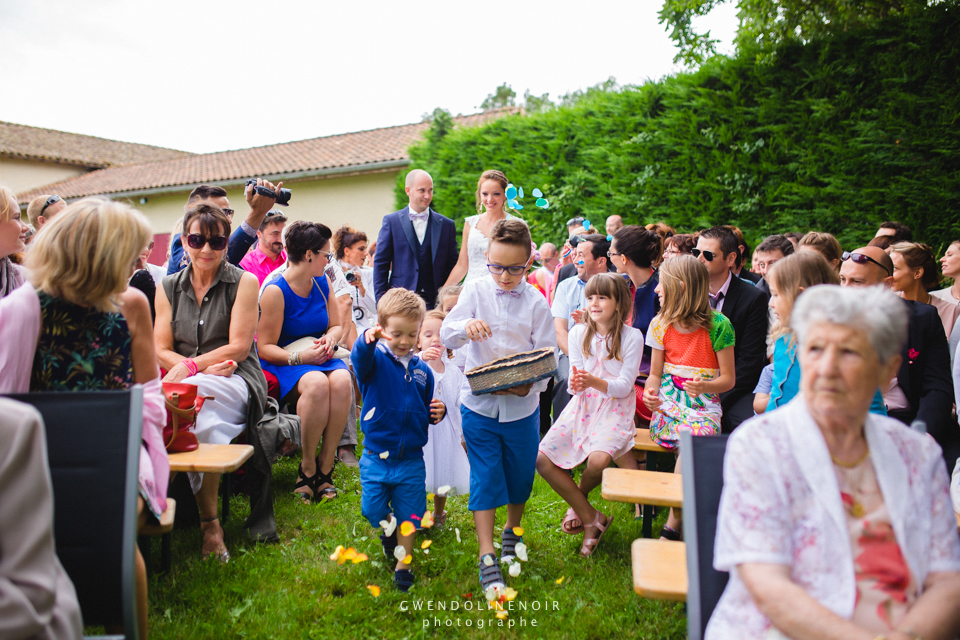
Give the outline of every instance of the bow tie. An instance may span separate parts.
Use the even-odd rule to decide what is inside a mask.
[[[408,214],[412,222],[413,221],[423,221],[427,219],[430,210],[426,210],[420,213],[414,213],[411,209]]]
[[[514,298],[521,298],[521,292],[514,290],[505,290],[498,287],[496,290],[496,294],[498,297],[504,295],[508,295]]]

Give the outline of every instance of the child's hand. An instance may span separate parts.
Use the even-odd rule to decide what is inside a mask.
[[[492,332],[489,326],[485,321],[477,319],[473,319],[468,321],[465,327],[465,332],[470,340],[477,341],[482,341],[488,338],[492,337]]]
[[[585,390],[589,386],[587,378],[589,375],[586,371],[578,369],[574,366],[572,369],[570,381],[570,387],[575,393],[579,393]]]
[[[661,404],[661,401],[659,397],[659,389],[655,389],[650,387],[644,389],[643,398],[644,405],[652,412],[657,410]]]
[[[580,324],[585,322],[586,309],[577,309],[572,312],[571,317],[576,324]]]
[[[425,361],[431,361],[440,359],[442,352],[442,347],[430,347],[422,352],[420,355],[421,359]]]
[[[687,380],[684,384],[683,390],[692,398],[695,398],[703,393],[704,391],[705,382],[701,376],[697,375],[692,379]]]
[[[438,399],[433,399],[430,404],[430,412],[432,424],[437,424],[442,420],[446,414],[446,408],[442,401]]]
[[[515,395],[520,397],[524,397],[528,395],[534,383],[527,383],[527,384],[498,391],[492,392],[492,395]]]
[[[384,334],[381,326],[378,322],[374,327],[365,331],[364,335],[366,344],[372,343],[380,339],[390,340],[390,338]]]

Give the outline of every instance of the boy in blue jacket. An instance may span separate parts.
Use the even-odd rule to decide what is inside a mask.
[[[428,438],[428,425],[438,423],[445,414],[445,406],[438,400],[433,400],[434,380],[430,368],[413,353],[422,320],[426,312],[425,303],[416,293],[395,287],[382,296],[378,304],[378,324],[354,342],[351,358],[363,400],[362,430],[364,434],[364,450],[359,464],[362,490],[361,511],[373,527],[381,527],[380,521],[391,520],[391,511],[396,519],[380,538],[388,560],[394,559],[398,542],[406,552],[396,560],[394,582],[398,589],[407,592],[414,582],[414,575],[401,559],[413,553],[414,531],[405,536],[397,524],[418,521],[427,510],[423,450]]]

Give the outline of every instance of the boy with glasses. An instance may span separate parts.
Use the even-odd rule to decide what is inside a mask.
[[[501,540],[501,560],[507,563],[524,556],[522,535],[518,530],[533,484],[539,444],[539,394],[547,388],[548,380],[540,381],[480,396],[474,396],[468,386],[461,391],[462,426],[471,468],[469,508],[473,513],[479,541],[479,577],[483,591],[504,589],[505,585],[493,541],[496,508],[506,505],[508,513]],[[516,218],[497,222],[491,231],[487,257],[490,278],[477,278],[465,284],[457,304],[445,319],[441,329],[441,340],[448,349],[465,349],[467,370],[516,353],[557,347],[551,312],[543,296],[524,279],[531,262],[531,238],[527,226]]]

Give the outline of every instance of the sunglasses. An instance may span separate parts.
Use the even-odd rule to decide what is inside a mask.
[[[503,274],[505,270],[510,275],[516,276],[524,274],[527,268],[527,265],[517,266],[505,266],[494,264],[487,264],[487,267],[490,273],[497,275]]]
[[[884,269],[892,277],[892,272],[890,269],[879,262],[868,256],[860,253],[843,252],[842,257],[843,261],[851,260],[857,264],[863,264],[872,263]]]
[[[704,258],[707,262],[711,262],[715,259],[715,255],[712,251],[706,250],[702,250],[695,248],[691,250],[691,254],[697,259],[702,254]]]
[[[213,251],[220,251],[226,248],[228,241],[227,236],[220,235],[208,237],[200,234],[189,234],[187,237],[187,243],[190,248],[197,250],[201,249],[208,243]]]
[[[43,215],[47,208],[56,203],[62,201],[61,197],[57,195],[52,195],[47,198],[44,205],[39,215]]]

